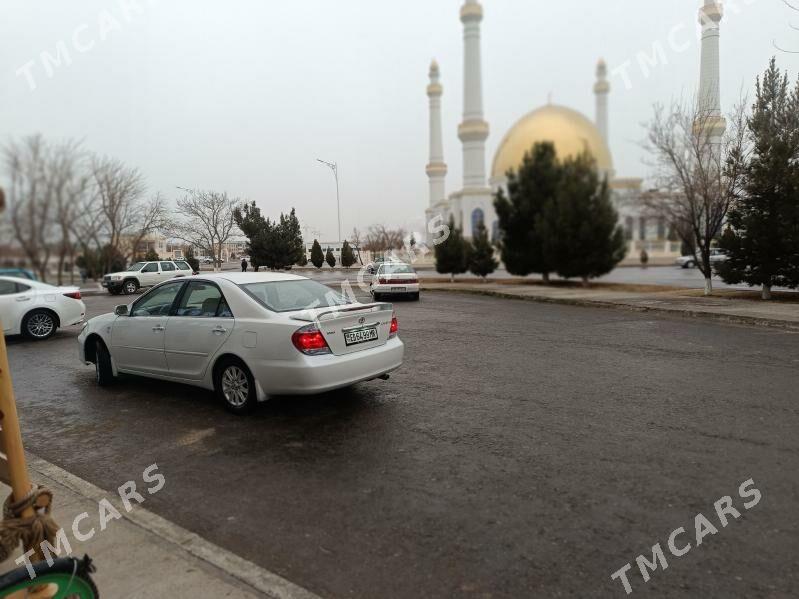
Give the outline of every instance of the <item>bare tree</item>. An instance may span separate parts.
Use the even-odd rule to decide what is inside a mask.
[[[96,157],[92,160],[91,171],[99,208],[104,216],[100,234],[112,248],[116,250],[127,260],[131,260],[143,239],[163,227],[166,215],[166,206],[162,196],[157,194],[148,200],[143,197],[146,189],[143,177],[137,169],[129,168],[117,159]],[[109,262],[105,268],[111,267]]]
[[[5,166],[10,183],[9,192],[9,225],[13,235],[26,257],[41,279],[46,281],[50,257],[56,254],[58,266],[58,284],[62,283],[64,266],[67,260],[74,261],[74,247],[70,224],[76,217],[75,206],[87,192],[88,180],[84,168],[84,155],[78,142],[70,141],[56,145],[49,145],[40,134],[24,138],[19,142],[12,141],[4,149]]]
[[[363,249],[373,252],[384,252],[392,250],[401,250],[404,246],[404,240],[406,233],[403,228],[392,229],[382,224],[370,226],[363,242]]]
[[[799,54],[799,50],[791,50],[784,48],[777,43],[776,39],[772,41],[773,46],[778,50],[784,53],[793,54]],[[786,0],[782,0],[783,4],[790,9],[796,12],[799,12],[799,5],[794,4]],[[799,31],[799,27],[798,27],[790,23],[788,25],[791,29],[795,31]]]
[[[352,244],[356,251],[358,258],[359,264],[363,265],[363,263],[361,255],[362,237],[361,233],[358,228],[354,228],[350,239],[351,239]]]
[[[710,259],[711,243],[720,232],[730,206],[741,193],[746,155],[746,135],[744,102],[742,101],[727,118],[726,127],[723,118],[709,110],[704,110],[702,103],[674,103],[668,112],[661,106],[656,106],[653,119],[648,125],[645,146],[652,156],[654,165],[657,169],[658,184],[664,194],[652,196],[659,199],[650,208],[665,216],[687,245],[697,248],[699,268],[705,279],[705,295],[712,294],[712,269]]]
[[[59,236],[59,242],[57,247],[58,267],[57,284],[63,284],[63,274],[67,260],[69,264],[70,283],[74,283],[74,267],[76,255],[76,247],[73,224],[85,216],[79,211],[85,197],[89,196],[90,177],[85,168],[85,154],[75,142],[69,142],[53,149],[50,165],[50,170],[53,183],[56,223]]]
[[[221,259],[222,247],[236,232],[234,209],[240,202],[239,198],[232,199],[225,193],[209,191],[191,190],[182,198],[177,200],[176,212],[180,217],[171,221],[167,227],[171,236],[203,250],[212,258],[215,270],[221,269]]]

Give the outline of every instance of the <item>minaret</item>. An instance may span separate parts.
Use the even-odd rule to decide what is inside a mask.
[[[705,0],[699,11],[699,21],[702,26],[700,81],[697,102],[699,118],[703,119],[703,127],[711,137],[711,143],[720,143],[721,139],[726,128],[726,122],[721,113],[720,90],[720,54],[719,49],[720,25],[723,15],[723,8],[720,2],[716,0]]]
[[[610,85],[607,79],[607,67],[605,61],[600,59],[597,65],[596,72],[596,82],[594,86],[594,91],[596,99],[596,110],[595,123],[599,132],[605,142],[609,147],[608,110],[608,98],[610,90]]]
[[[481,189],[486,188],[485,142],[489,134],[489,127],[484,118],[483,110],[481,40],[480,24],[483,18],[483,10],[478,0],[466,0],[460,11],[460,17],[464,27],[464,104],[463,121],[459,127],[458,133],[463,146],[463,161],[464,189],[477,188]]]
[[[426,171],[429,178],[429,202],[431,207],[445,198],[445,179],[448,169],[444,161],[441,110],[441,97],[443,93],[443,88],[439,80],[439,67],[435,59],[431,64],[429,74],[430,82],[427,88],[427,93],[429,100],[430,120],[429,118],[430,134],[429,163],[427,164]]]

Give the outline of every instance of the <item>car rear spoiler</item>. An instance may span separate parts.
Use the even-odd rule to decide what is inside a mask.
[[[317,313],[307,310],[291,316],[292,319],[305,322],[312,322],[322,320],[324,316],[338,315],[355,312],[362,312],[371,313],[385,311],[392,311],[394,306],[390,303],[382,302],[339,308],[334,307]]]

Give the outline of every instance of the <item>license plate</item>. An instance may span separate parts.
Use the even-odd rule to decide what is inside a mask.
[[[360,329],[345,331],[344,334],[345,342],[346,346],[349,346],[376,340],[378,339],[377,327],[369,327]]]
[[[405,291],[405,287],[392,287],[389,289],[393,292],[401,292]]]

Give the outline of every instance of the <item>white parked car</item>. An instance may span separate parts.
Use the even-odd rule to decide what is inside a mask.
[[[173,278],[193,275],[192,267],[184,260],[169,261],[159,261],[137,262],[133,264],[125,271],[108,274],[103,277],[102,286],[108,289],[110,294],[115,295],[122,293],[129,294],[134,294],[141,288],[150,287]]]
[[[682,256],[676,259],[675,264],[682,267],[684,269],[696,267],[700,261],[699,256],[687,255],[686,256]],[[724,250],[717,248],[711,248],[710,253],[710,261],[711,265],[726,261],[728,258],[727,254]]]
[[[404,349],[391,303],[359,304],[317,282],[291,274],[224,272],[171,281],[155,287],[131,304],[118,306],[114,312],[90,319],[78,337],[81,362],[94,363],[97,382],[102,386],[110,384],[119,372],[185,383],[212,389],[231,411],[245,413],[270,394],[315,394],[378,378],[385,378],[403,362]]]
[[[52,336],[58,328],[82,323],[85,317],[86,309],[78,287],[59,287],[27,279],[14,277],[0,277],[0,315],[4,335],[13,335],[22,334],[35,340],[45,340]]]
[[[404,295],[409,296],[414,300],[419,300],[420,288],[417,274],[413,268],[407,264],[398,262],[383,262],[378,265],[370,284],[370,292],[376,301],[387,295]]]

